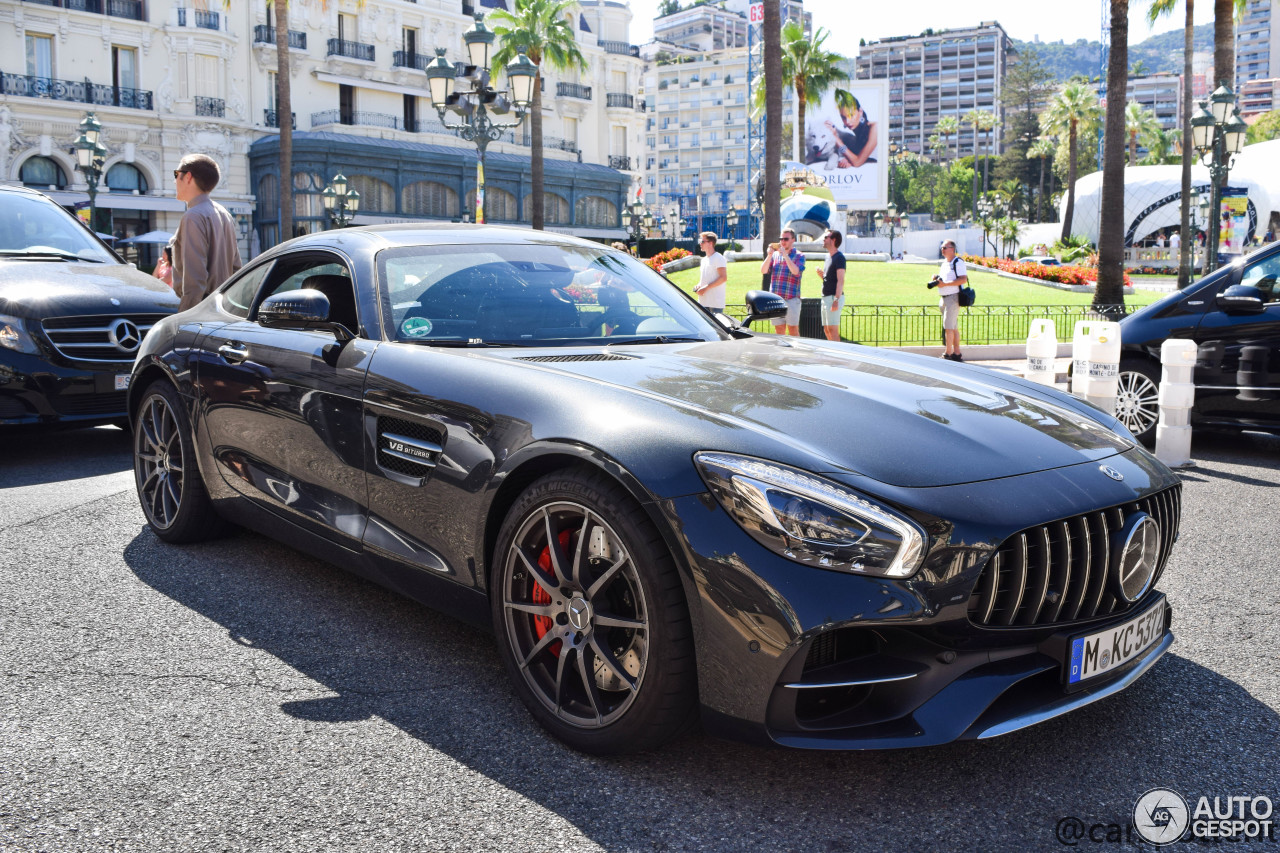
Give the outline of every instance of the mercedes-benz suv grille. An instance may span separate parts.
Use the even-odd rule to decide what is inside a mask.
[[[82,362],[132,362],[145,334],[166,314],[129,314],[46,318],[42,323],[43,330],[50,343],[60,355],[67,359]]]

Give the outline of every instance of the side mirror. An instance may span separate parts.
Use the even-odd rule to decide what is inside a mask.
[[[1216,296],[1216,306],[1225,313],[1231,315],[1245,315],[1263,313],[1265,305],[1263,293],[1256,287],[1248,285],[1231,285]]]
[[[265,328],[331,331],[341,343],[355,338],[353,334],[339,323],[333,323],[328,320],[330,305],[328,298],[322,292],[312,289],[301,289],[271,295],[260,304],[257,311],[257,322]]]
[[[781,297],[771,292],[753,290],[745,293],[745,302],[748,309],[748,316],[743,324],[749,326],[752,322],[784,316],[787,311],[786,303]]]

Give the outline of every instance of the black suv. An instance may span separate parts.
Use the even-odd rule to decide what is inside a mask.
[[[1126,317],[1121,323],[1122,349],[1116,416],[1143,442],[1153,443],[1158,415],[1158,386],[1161,375],[1160,348],[1165,339],[1187,339],[1197,343],[1198,353],[1194,374],[1195,398],[1191,425],[1280,432],[1280,271],[1280,243],[1273,243],[1208,275],[1198,282]]]
[[[180,301],[166,284],[141,272],[117,255],[77,218],[41,193],[20,187],[0,186],[0,426],[89,426],[101,423],[127,424],[126,391],[134,358],[142,339],[154,323],[177,310]]]

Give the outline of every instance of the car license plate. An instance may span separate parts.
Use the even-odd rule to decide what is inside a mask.
[[[1121,624],[1096,633],[1074,638],[1069,643],[1070,655],[1068,661],[1067,684],[1075,684],[1105,674],[1133,659],[1158,641],[1163,634],[1165,606],[1162,598],[1141,614]]]
[[[131,378],[131,374],[117,374],[114,378],[114,386],[115,390],[127,390],[129,386]]]

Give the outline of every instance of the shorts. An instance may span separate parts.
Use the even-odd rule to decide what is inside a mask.
[[[787,307],[787,311],[785,317],[781,318],[774,318],[772,321],[776,328],[784,325],[789,326],[799,326],[801,307],[801,298],[798,296],[788,299],[784,298],[783,300]]]
[[[942,326],[944,330],[958,330],[959,304],[959,293],[941,297],[939,304],[939,308],[942,315]]]
[[[824,326],[838,326],[841,306],[837,301],[837,296],[822,296],[821,311],[821,324]]]

